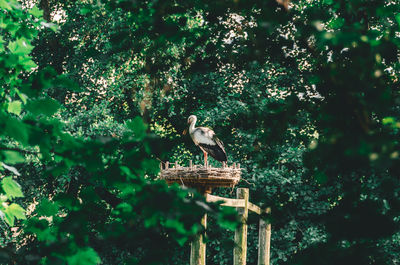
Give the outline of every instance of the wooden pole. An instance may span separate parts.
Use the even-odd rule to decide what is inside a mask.
[[[190,265],[206,265],[206,245],[204,241],[204,234],[202,233],[197,235],[191,244]],[[202,187],[197,190],[205,196],[207,196],[207,193],[211,193],[211,188],[209,187]],[[207,222],[207,216],[208,215],[204,214],[201,220],[201,224],[206,230]]]
[[[249,193],[249,189],[245,188],[237,188],[237,199],[244,199],[244,208],[237,208],[241,224],[235,229],[235,236],[234,241],[235,239],[234,254],[234,260],[233,265],[246,265],[247,247],[247,229],[248,209]]]
[[[192,242],[191,244],[190,265],[205,265],[206,263],[206,245],[204,242],[204,237],[202,233],[198,234]],[[201,225],[205,227],[206,229],[207,220],[207,216],[205,213],[201,220]]]
[[[264,220],[260,218],[259,225],[259,236],[258,257],[258,265],[269,265],[270,263],[270,250],[271,230],[271,224],[264,221]],[[271,212],[271,208],[267,208],[267,213]]]

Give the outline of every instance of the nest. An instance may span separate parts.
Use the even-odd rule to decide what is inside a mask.
[[[173,168],[168,168],[168,161],[165,168],[161,167],[161,174],[160,178],[166,180],[168,184],[176,183],[190,187],[198,188],[201,187],[207,188],[222,187],[234,187],[239,181],[241,176],[241,172],[240,165],[233,164],[233,165],[229,167],[224,164],[222,168],[218,168],[206,166],[197,166],[199,165],[192,166],[190,162],[189,167],[182,167],[176,164]]]

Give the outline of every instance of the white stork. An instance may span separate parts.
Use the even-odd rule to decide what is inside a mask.
[[[189,133],[194,143],[203,151],[204,155],[204,159],[205,165],[208,165],[207,158],[207,153],[209,153],[212,157],[218,161],[222,162],[227,161],[227,158],[222,141],[217,138],[214,131],[208,128],[204,127],[195,127],[197,119],[196,115],[191,115],[188,119],[189,129]]]

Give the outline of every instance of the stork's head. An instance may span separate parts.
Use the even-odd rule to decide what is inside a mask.
[[[197,117],[194,115],[190,115],[187,122],[188,124],[192,124],[192,123],[197,121]]]

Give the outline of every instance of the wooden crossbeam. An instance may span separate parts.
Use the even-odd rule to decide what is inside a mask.
[[[255,212],[253,213],[257,213],[259,215],[263,214],[262,213],[262,211],[260,207],[250,202],[249,201],[248,206],[249,210]]]
[[[223,201],[222,205],[220,206],[233,207],[241,208],[245,207],[245,203],[244,199],[238,199],[226,198],[209,194],[207,194],[206,199],[207,202],[216,202]],[[267,212],[271,210],[268,208],[264,210],[262,209],[258,206],[250,202],[248,202],[248,210],[249,210],[259,215],[263,214],[264,213],[269,213]]]
[[[221,197],[209,194],[207,194],[206,198],[207,202],[216,202],[223,201],[223,204],[222,202],[221,206],[234,207],[238,207],[242,208],[245,206],[245,202],[244,199],[234,199]]]

